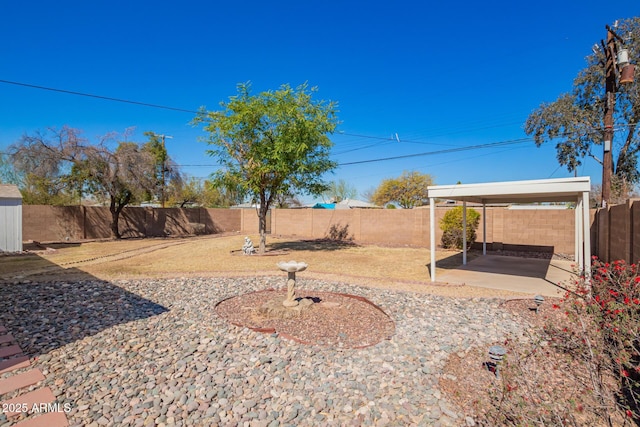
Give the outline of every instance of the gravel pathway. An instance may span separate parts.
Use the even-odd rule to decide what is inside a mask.
[[[444,426],[473,425],[473,420],[463,418],[439,391],[438,384],[446,358],[452,353],[463,355],[467,348],[503,340],[506,335],[521,336],[524,326],[499,306],[499,299],[455,299],[415,293],[384,290],[299,278],[300,288],[350,293],[366,297],[387,312],[397,324],[394,338],[365,349],[341,349],[303,345],[280,338],[277,334],[263,334],[230,325],[214,313],[213,307],[221,299],[247,292],[284,285],[284,277],[253,278],[228,278],[66,282],[2,284],[0,288],[0,320],[14,335],[26,353],[38,357],[34,364],[42,370],[59,403],[72,406],[67,418],[72,426],[194,426],[223,425],[227,426],[406,425]],[[0,427],[12,425],[0,413]]]

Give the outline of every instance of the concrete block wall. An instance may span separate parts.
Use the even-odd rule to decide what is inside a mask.
[[[630,206],[624,204],[611,206],[609,210],[609,258],[611,260],[616,260],[620,259],[631,260],[631,214]]]
[[[425,242],[429,242],[429,219],[429,209],[398,210],[362,209],[341,210],[319,209],[274,209],[272,213],[272,225],[271,234],[278,235],[308,238],[329,238],[332,226],[342,230],[346,226],[348,234],[360,243],[419,246],[424,246]],[[255,211],[243,210],[243,224],[249,224],[251,228],[243,228],[243,232],[247,234],[258,232],[257,223],[257,216]],[[446,210],[438,208],[436,221],[438,222]],[[441,230],[437,229],[437,238],[440,238]]]
[[[377,210],[359,210],[360,218],[361,238],[363,242],[370,243],[377,243],[393,245],[411,245],[418,242],[413,239],[415,232],[415,221],[416,217],[420,217],[424,210]],[[422,234],[422,230],[418,230],[418,234]]]
[[[313,213],[311,209],[304,209],[300,210],[292,209],[276,209],[272,211],[272,224],[271,235],[284,234],[292,236],[313,236]],[[255,216],[255,232],[258,233],[257,222],[257,212],[245,210],[244,213]],[[243,220],[244,224],[248,220]]]
[[[38,206],[32,205],[23,205],[23,240],[50,241],[57,241],[76,240],[83,235],[84,214],[79,207]]]
[[[229,209],[217,208],[209,208],[205,209],[198,209],[199,215],[198,223],[205,224],[205,234],[213,234],[225,232],[240,231],[242,230],[241,223],[241,217],[240,213]]]
[[[631,204],[631,221],[630,219],[632,241],[631,246],[631,260],[628,262],[637,262],[640,258],[640,201],[635,201],[637,202]]]
[[[428,208],[407,210],[354,209],[350,210],[300,209],[272,209],[271,232],[276,235],[310,238],[327,238],[332,225],[340,228],[348,226],[349,235],[361,243],[401,246],[428,247],[430,242],[430,216]],[[488,249],[498,250],[503,249],[538,250],[544,249],[560,253],[573,254],[575,247],[574,232],[575,210],[510,210],[502,208],[486,208],[486,219]],[[258,232],[256,210],[243,210],[243,233],[249,234]],[[436,243],[440,243],[442,233],[438,224],[449,207],[436,207]],[[477,242],[482,242],[484,224],[481,217],[477,234]],[[482,215],[482,208],[475,209]]]
[[[175,236],[195,234],[196,230],[204,228],[205,233],[210,234],[241,230],[241,218],[239,210],[221,209],[191,209],[169,208],[162,209],[130,207],[122,211],[119,222],[119,230],[123,237],[149,237],[170,235]],[[50,241],[58,241],[111,238],[111,213],[107,207],[92,207],[76,206],[68,207],[23,205],[23,240]],[[195,224],[202,224],[198,228]]]
[[[548,247],[555,253],[573,254],[575,250],[575,210],[563,209],[565,210],[504,210],[504,221],[502,231],[502,243],[523,244],[543,248]]]
[[[240,216],[240,231],[244,234],[259,234],[259,223],[257,213],[255,209],[234,209]]]
[[[339,227],[348,226],[349,234],[360,243],[422,247],[429,247],[429,208],[406,210],[365,210],[277,209],[271,211],[271,234],[307,238],[326,238],[332,225]],[[574,210],[510,210],[502,208],[486,208],[487,243],[490,250],[517,248],[523,250],[549,248],[557,253],[574,254]],[[258,234],[258,221],[255,209],[182,209],[174,208],[158,209],[133,207],[123,210],[119,231],[126,237],[193,234],[195,224],[202,224],[206,234],[234,231],[250,234]],[[107,207],[64,207],[23,205],[22,240],[53,241],[111,238],[110,224],[112,218]],[[640,200],[632,200],[627,203],[591,212],[593,254],[606,261],[624,259],[628,262],[637,262],[640,258]],[[440,243],[441,233],[439,222],[449,207],[437,207],[436,212],[436,243]],[[476,241],[482,243],[483,222],[481,217]],[[481,213],[483,208],[474,208]]]
[[[84,212],[83,233],[82,237],[78,239],[95,239],[111,237],[111,214],[108,208],[104,207],[83,207]]]
[[[594,252],[602,261],[609,262],[616,260],[624,260],[628,263],[637,263],[640,259],[640,199],[632,199],[623,204],[615,205],[604,208],[598,209],[595,215],[595,222],[593,229],[597,230],[597,234],[595,237],[596,247]]]

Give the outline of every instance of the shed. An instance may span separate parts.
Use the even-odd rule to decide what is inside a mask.
[[[11,252],[22,252],[22,196],[17,186],[6,184],[0,184],[0,251]]]
[[[483,208],[483,222],[487,216],[484,208],[487,204],[511,202],[520,203],[545,202],[572,202],[576,204],[575,215],[575,258],[581,271],[588,275],[591,269],[591,254],[589,201],[590,177],[566,178],[538,180],[482,183],[432,186],[427,187],[430,200],[430,239],[431,261],[431,280],[435,281],[436,250],[435,233],[435,199],[463,201],[463,225],[466,230],[466,202],[472,202],[482,204]],[[483,234],[483,254],[486,254],[486,235]],[[466,264],[466,241],[463,250],[463,264]],[[466,239],[466,231],[462,234]]]

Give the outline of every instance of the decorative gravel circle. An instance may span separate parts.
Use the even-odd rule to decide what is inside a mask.
[[[309,298],[314,302],[306,309],[301,311],[299,315],[288,318],[269,317],[260,313],[259,308],[268,301],[286,297],[286,291],[282,290],[269,289],[267,290],[247,293],[220,301],[215,307],[216,313],[234,325],[268,333],[277,333],[281,336],[301,343],[342,348],[362,348],[371,346],[392,337],[395,331],[395,325],[392,319],[380,308],[364,297],[348,294],[317,291],[296,291],[296,298]]]

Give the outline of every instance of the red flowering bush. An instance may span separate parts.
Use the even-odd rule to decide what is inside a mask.
[[[628,417],[640,421],[640,280],[637,264],[630,265],[621,260],[605,264],[594,257],[591,281],[582,277],[577,280],[576,294],[567,295],[566,301],[574,307],[573,313],[579,316],[583,310],[596,333],[608,366],[617,379],[620,389],[616,392],[620,407]]]
[[[568,290],[561,301],[552,305],[555,316],[549,319],[542,330],[536,331],[528,344],[519,343],[509,348],[502,369],[502,380],[488,393],[493,406],[480,421],[480,425],[598,425],[609,426],[640,425],[640,278],[637,265],[619,261],[604,263],[594,258],[590,276],[576,273],[572,283],[566,285]]]

